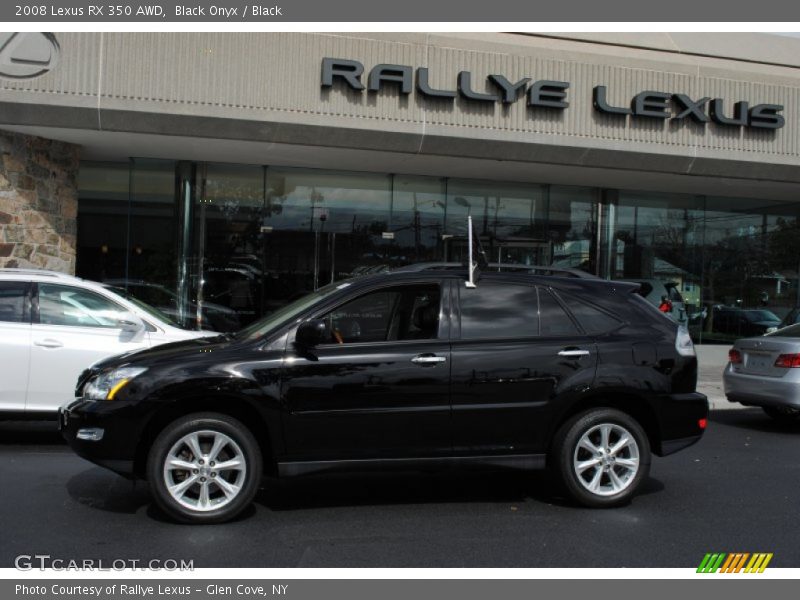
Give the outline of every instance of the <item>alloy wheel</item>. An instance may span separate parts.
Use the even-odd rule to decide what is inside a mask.
[[[221,508],[232,502],[241,493],[247,474],[247,467],[245,455],[239,445],[229,436],[215,430],[201,430],[186,434],[173,444],[164,460],[163,475],[167,490],[175,502],[193,511],[206,512]]]
[[[626,490],[635,479],[640,467],[640,451],[634,436],[624,427],[615,423],[602,423],[589,428],[579,439],[573,454],[573,469],[579,483],[590,493],[600,496],[611,496]]]

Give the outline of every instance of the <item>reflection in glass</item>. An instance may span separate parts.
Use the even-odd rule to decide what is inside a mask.
[[[703,269],[705,274],[702,296],[707,315],[703,329],[703,340],[710,342],[729,342],[743,335],[760,335],[779,326],[793,323],[800,300],[798,273],[800,269],[800,230],[798,204],[755,199],[708,197],[706,201]]]
[[[279,279],[286,294],[275,299],[284,302],[328,283],[378,268],[384,268],[397,262],[393,245],[383,242],[389,234],[391,176],[382,174],[334,172],[308,169],[285,169],[269,168],[267,172],[265,225],[269,230],[268,269]]]
[[[75,274],[88,279],[108,283],[123,293],[131,295],[151,304],[174,319],[178,317],[180,305],[175,294],[176,270],[177,264],[175,194],[175,163],[170,161],[136,159],[125,163],[82,162],[79,177],[78,248]]]
[[[128,253],[129,259],[125,282],[114,282],[114,285],[140,283],[162,286],[169,290],[176,290],[178,248],[176,244],[176,235],[178,228],[175,200],[175,162],[169,161],[136,159],[132,161],[131,180],[130,235]],[[156,307],[173,317],[177,317],[179,313],[178,306],[168,303]]]
[[[579,331],[571,319],[553,296],[547,289],[540,287],[538,296],[539,302],[540,334],[544,337],[554,336],[554,337],[579,335]]]
[[[610,262],[612,278],[633,281],[642,284],[641,293],[650,303],[660,307],[662,311],[679,323],[689,328],[699,340],[703,314],[700,291],[702,286],[702,236],[703,198],[689,195],[620,191],[615,209],[614,236],[607,245],[611,250]]]
[[[547,235],[552,245],[551,255],[552,265],[579,269],[594,274],[598,274],[596,254],[597,246],[597,225],[596,220],[599,197],[597,188],[562,186],[549,186],[549,206],[547,222]]]
[[[260,227],[266,215],[263,190],[264,180],[264,169],[258,166],[207,164],[202,171],[197,203],[195,210],[196,264],[193,270],[196,310],[200,312],[201,321],[216,331],[233,331],[255,320],[265,312],[267,289],[271,279],[264,269],[264,235]]]
[[[433,339],[437,337],[440,306],[440,293],[437,285],[410,285],[392,287],[365,294],[340,306],[321,318],[326,322],[327,336],[325,343],[335,344],[368,343],[415,339]]]
[[[111,278],[125,278],[127,269],[129,191],[130,167],[128,163],[85,163],[81,164],[78,181],[79,190],[76,271],[79,276],[92,280],[101,281]]]
[[[87,278],[109,282],[189,326],[231,331],[284,306],[303,295],[334,281],[416,262],[442,261],[463,262],[466,258],[466,218],[469,214],[491,262],[572,267],[603,277],[637,281],[646,300],[689,328],[695,343],[728,343],[746,333],[800,322],[800,211],[797,203],[767,200],[442,178],[434,177],[141,159],[121,163],[83,162],[80,170],[76,273]]]
[[[537,312],[537,303],[536,288],[531,286],[484,282],[474,289],[460,287],[461,325],[461,339],[514,338],[534,337],[539,335],[539,318]]]
[[[550,246],[545,238],[546,186],[531,184],[511,184],[450,179],[447,183],[447,200],[446,233],[449,237],[446,260],[463,261],[466,254],[467,217],[472,216],[473,226],[491,262],[529,265],[550,264]]]
[[[399,264],[418,262],[427,262],[440,260],[442,239],[447,208],[446,203],[446,183],[443,178],[404,176],[396,175],[393,180],[391,204],[390,227],[393,235],[394,263]]]

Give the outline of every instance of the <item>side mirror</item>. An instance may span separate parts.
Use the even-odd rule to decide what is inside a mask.
[[[319,319],[302,322],[299,326],[296,333],[295,340],[295,344],[305,347],[313,347],[323,342],[327,331],[327,327],[324,321]]]
[[[116,322],[117,326],[125,333],[136,334],[145,329],[144,323],[136,314],[128,312],[121,315]]]

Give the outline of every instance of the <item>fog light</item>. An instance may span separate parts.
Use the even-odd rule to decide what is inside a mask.
[[[83,428],[79,429],[76,435],[77,439],[88,441],[98,441],[102,440],[104,433],[104,428]]]

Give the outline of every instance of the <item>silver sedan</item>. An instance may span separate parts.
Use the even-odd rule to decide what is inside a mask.
[[[759,406],[772,418],[785,422],[800,422],[800,324],[783,328],[763,336],[745,338],[737,340],[729,352],[729,362],[724,371],[723,380],[725,393],[729,401],[749,406]]]

